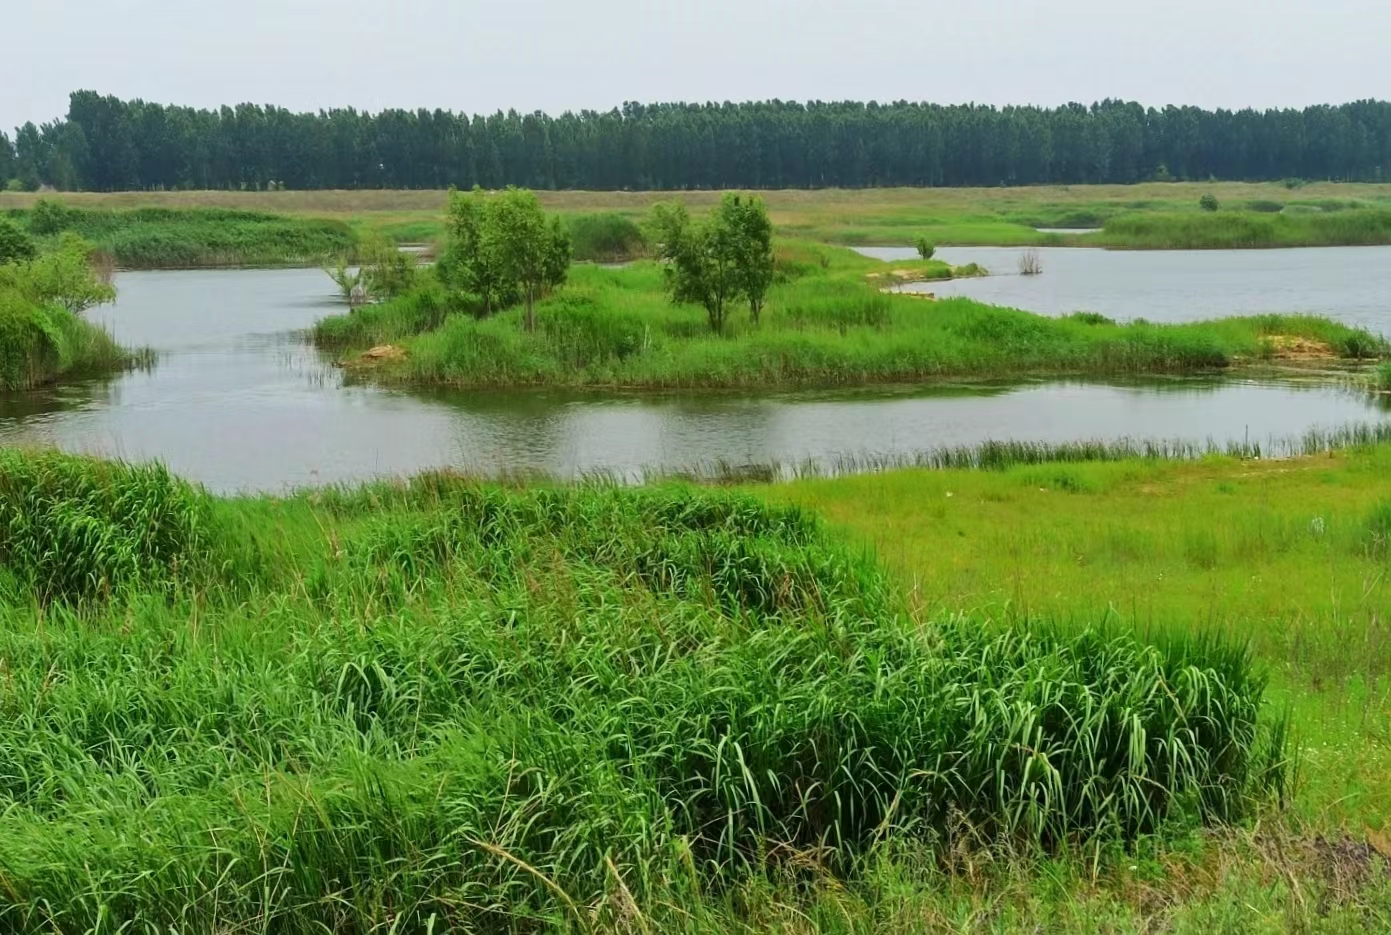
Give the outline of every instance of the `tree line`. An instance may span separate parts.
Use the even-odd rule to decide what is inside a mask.
[[[915,103],[795,102],[628,104],[608,111],[475,115],[439,110],[386,110],[373,114],[349,108],[307,113],[249,104],[212,110],[155,104],[80,91],[72,94],[66,118],[0,135],[0,184],[73,190],[398,188],[417,189],[523,186],[535,189],[647,190],[1127,183],[1156,179],[1272,180],[1290,178],[1376,181],[1391,178],[1391,103],[1372,100],[1295,109],[1209,111],[1194,107],[1147,108],[1119,99],[1049,108]]]

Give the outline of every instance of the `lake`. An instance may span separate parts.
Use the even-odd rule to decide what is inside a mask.
[[[1018,276],[1018,260],[1024,248],[984,247],[938,247],[936,257],[957,266],[977,262],[994,274],[988,277],[909,287],[943,297],[960,296],[1049,315],[1091,310],[1119,320],[1142,318],[1161,323],[1270,312],[1318,314],[1382,334],[1391,333],[1391,246],[1208,251],[1114,251],[1091,248],[1038,248],[1044,274],[1032,277]],[[862,254],[885,260],[915,259],[918,253],[911,247],[859,247]]]
[[[746,395],[704,393],[654,396],[547,393],[407,392],[343,384],[340,372],[308,344],[303,330],[338,308],[329,279],[318,270],[132,272],[118,275],[118,304],[92,312],[126,344],[155,346],[161,356],[153,371],[0,397],[0,444],[56,446],[65,450],[136,459],[161,459],[177,472],[219,491],[275,491],[446,467],[489,473],[539,471],[567,478],[602,471],[637,479],[645,469],[672,470],[715,464],[834,462],[842,458],[903,456],[924,449],[1008,439],[1048,442],[1121,438],[1200,442],[1258,441],[1386,417],[1365,394],[1329,385],[1190,380],[1121,384],[1049,382]]]

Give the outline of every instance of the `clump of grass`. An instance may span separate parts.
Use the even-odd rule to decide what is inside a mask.
[[[65,377],[108,374],[153,363],[153,353],[148,350],[129,350],[119,346],[105,329],[62,308],[35,305],[13,290],[0,290],[0,390],[24,390]]]
[[[27,584],[40,603],[87,601],[133,590],[171,587],[207,562],[208,506],[205,496],[172,476],[160,465],[134,466],[106,463],[49,453],[13,451],[0,451],[0,563]]]
[[[945,855],[963,825],[985,840],[1046,852],[1083,840],[1127,842],[1176,820],[1232,821],[1262,789],[1261,674],[1241,646],[1200,638],[1149,645],[1102,630],[951,617],[915,622],[875,560],[830,539],[812,515],[738,494],[669,486],[637,491],[607,487],[503,489],[438,475],[288,499],[212,500],[149,469],[17,453],[5,456],[1,568],[32,597],[111,594],[79,621],[58,601],[40,626],[29,604],[0,604],[0,705],[0,853],[7,889],[0,920],[14,929],[83,930],[134,925],[188,928],[524,930],[565,927],[672,903],[699,909],[712,895],[758,885],[793,853],[815,853],[821,872],[852,882],[881,846]],[[205,570],[197,593],[174,586],[193,565]],[[67,552],[70,569],[42,558]]]

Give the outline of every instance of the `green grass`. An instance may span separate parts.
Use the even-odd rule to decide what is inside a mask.
[[[39,202],[35,209],[11,211],[9,215],[42,238],[66,231],[74,232],[111,255],[117,265],[130,269],[241,266],[311,266],[353,251],[357,240],[350,227],[339,221],[298,218],[217,208],[108,210],[72,207],[52,202]]]
[[[1391,209],[1353,209],[1329,211],[1315,207],[1310,213],[1291,213],[1289,207],[1276,214],[1258,211],[1172,214],[1161,213],[1130,214],[1108,220],[1102,233],[1085,236],[1084,241],[1117,248],[1138,249],[1218,249],[1391,244]]]
[[[953,377],[990,377],[1038,374],[1091,376],[1209,371],[1274,359],[1279,353],[1275,336],[1298,336],[1325,344],[1336,357],[1373,358],[1385,352],[1384,342],[1368,333],[1314,317],[1273,315],[1176,325],[1115,324],[1091,315],[1054,319],[959,299],[936,301],[881,291],[893,269],[904,269],[920,280],[951,276],[951,269],[942,263],[882,264],[836,248],[793,243],[780,246],[780,279],[769,294],[761,326],[754,329],[739,311],[725,335],[710,335],[700,307],[673,307],[664,296],[661,268],[647,261],[622,269],[576,267],[566,288],[537,305],[538,330],[525,334],[516,310],[482,321],[448,312],[448,299],[436,291],[324,320],[315,331],[318,342],[353,361],[353,352],[388,343],[404,347],[404,360],[360,370],[378,381],[468,387],[579,386],[653,388],[750,388],[780,386],[840,386]]]
[[[1286,786],[1282,720],[1263,713],[1264,674],[1240,643],[1192,630],[1153,642],[1059,620],[1007,626],[983,616],[912,617],[902,593],[862,549],[837,543],[806,510],[690,487],[504,489],[444,476],[280,498],[215,499],[156,468],[105,464],[54,454],[0,453],[0,840],[0,922],[7,930],[540,931],[732,931],[791,905],[821,915],[840,892],[865,926],[904,903],[883,885],[920,900],[949,864],[992,844],[1031,858],[1152,848],[1156,838],[1242,820]]]
[[[61,308],[35,306],[13,291],[0,290],[0,390],[24,390],[60,379],[104,375],[151,363],[150,351],[131,351],[119,346],[106,330]]]

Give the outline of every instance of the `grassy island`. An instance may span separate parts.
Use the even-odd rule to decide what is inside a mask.
[[[732,315],[722,335],[711,334],[699,306],[671,304],[664,295],[663,270],[652,261],[617,269],[576,265],[565,287],[537,303],[535,331],[524,331],[520,308],[483,319],[451,310],[448,293],[427,283],[412,294],[321,321],[314,333],[318,344],[343,359],[356,375],[383,382],[496,388],[534,386],[665,388],[735,388],[825,386],[1027,374],[1105,375],[1210,371],[1289,356],[1290,347],[1312,348],[1318,358],[1374,358],[1385,352],[1381,338],[1313,316],[1263,316],[1179,325],[1117,324],[1094,314],[1055,319],[960,299],[933,301],[930,280],[980,272],[954,269],[938,261],[884,264],[842,249],[807,243],[783,243],[777,251],[777,275],[757,328],[742,314]]]

